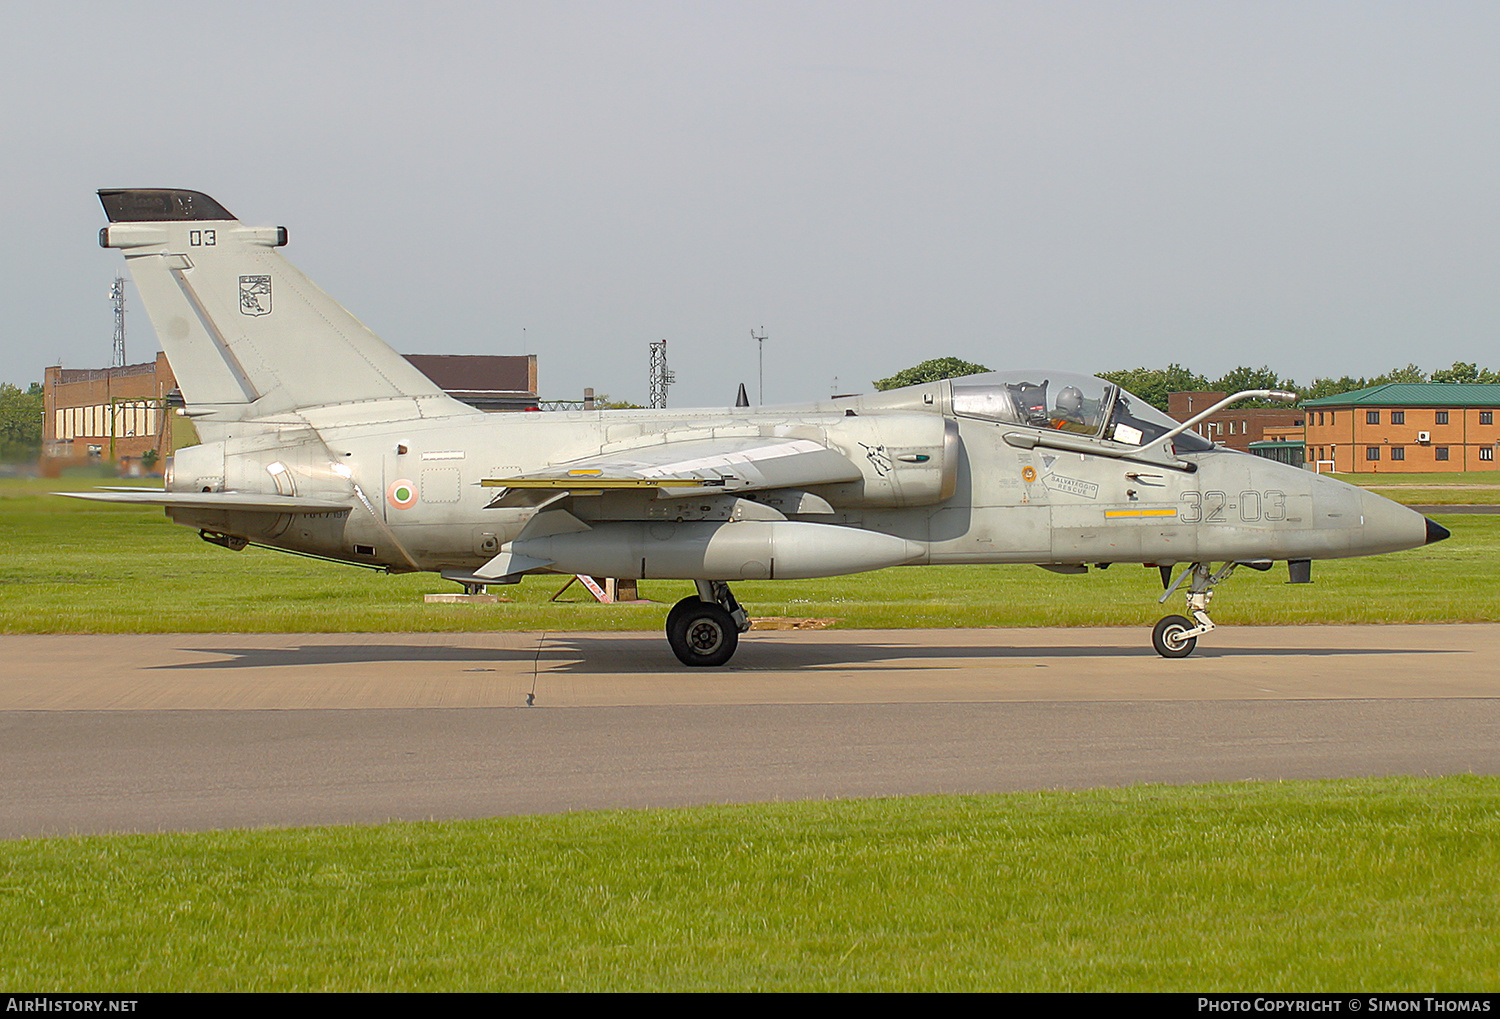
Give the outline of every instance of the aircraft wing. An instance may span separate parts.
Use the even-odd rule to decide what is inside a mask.
[[[162,490],[126,488],[102,488],[86,492],[58,492],[53,494],[89,500],[131,504],[218,510],[302,514],[347,511],[352,507],[347,503],[305,497],[233,492],[169,492]]]
[[[730,437],[663,442],[561,463],[519,476],[483,479],[483,486],[510,489],[536,489],[593,494],[622,489],[655,489],[659,498],[681,498],[701,495],[787,488],[856,481],[863,477],[859,468],[842,454],[813,440],[778,437]]]

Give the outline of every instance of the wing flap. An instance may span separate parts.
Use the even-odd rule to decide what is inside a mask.
[[[511,489],[544,489],[596,494],[611,490],[655,489],[658,498],[682,498],[702,494],[706,489],[717,493],[792,488],[857,481],[862,477],[860,469],[842,454],[812,440],[775,437],[749,437],[667,442],[566,462],[520,476],[483,479],[483,486]]]

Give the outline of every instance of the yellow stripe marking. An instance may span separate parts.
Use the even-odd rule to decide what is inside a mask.
[[[1129,518],[1152,517],[1174,517],[1178,514],[1176,508],[1158,509],[1118,510],[1105,510],[1105,518]]]

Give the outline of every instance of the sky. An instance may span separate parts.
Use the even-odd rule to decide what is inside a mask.
[[[97,247],[99,187],[179,187],[207,192],[247,223],[288,227],[287,257],[402,353],[537,354],[543,399],[578,399],[584,387],[647,403],[649,342],[668,339],[672,406],[729,404],[740,381],[757,397],[757,331],[764,330],[764,402],[802,401],[853,391],[929,357],[956,356],[996,369],[1042,367],[1091,372],[1179,362],[1211,378],[1239,365],[1267,365],[1305,384],[1320,375],[1372,375],[1413,361],[1429,370],[1463,360],[1500,368],[1500,6],[1491,2],[923,2],[437,2],[91,3],[62,1],[0,8],[0,178],[6,243],[0,251],[0,381],[39,381],[44,366],[104,367],[113,349],[109,284],[124,260]],[[126,290],[129,361],[152,359],[156,340],[132,286]]]

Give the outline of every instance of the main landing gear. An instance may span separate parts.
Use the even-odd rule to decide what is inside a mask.
[[[1185,579],[1191,578],[1186,600],[1190,618],[1179,615],[1169,615],[1158,621],[1152,632],[1152,644],[1158,654],[1166,658],[1182,658],[1191,654],[1195,648],[1198,637],[1214,629],[1215,625],[1206,612],[1213,591],[1213,587],[1226,579],[1242,564],[1263,570],[1270,568],[1270,562],[1229,562],[1215,573],[1209,563],[1194,563],[1161,596],[1158,603],[1165,603]],[[1169,574],[1169,567],[1162,567],[1164,584]]]
[[[716,667],[727,663],[736,651],[739,634],[750,629],[749,617],[737,601],[726,583],[718,581],[696,581],[697,593],[678,602],[667,615],[666,634],[673,653],[684,665],[696,667]]]

